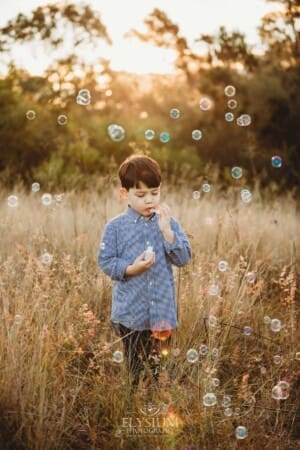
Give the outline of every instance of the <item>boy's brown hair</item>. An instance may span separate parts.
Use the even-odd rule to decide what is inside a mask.
[[[147,156],[143,155],[130,155],[120,166],[118,172],[122,187],[126,188],[128,190],[133,187],[139,188],[139,182],[142,182],[150,188],[154,188],[159,186],[161,182],[161,170],[159,164],[153,159]]]

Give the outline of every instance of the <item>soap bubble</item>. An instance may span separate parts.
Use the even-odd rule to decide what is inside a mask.
[[[231,403],[231,397],[227,395],[224,395],[222,401],[222,406],[224,407],[228,407]]]
[[[272,392],[272,398],[276,399],[277,400],[284,400],[288,398],[290,394],[290,385],[287,381],[283,380],[281,380],[273,387]]]
[[[179,356],[180,352],[180,349],[179,348],[175,348],[172,350],[172,354],[176,357]]]
[[[107,128],[108,134],[112,141],[118,142],[122,141],[125,137],[125,132],[124,128],[120,125],[116,124],[109,124]]]
[[[180,116],[180,110],[176,108],[172,108],[170,111],[170,117],[173,119],[178,119]]]
[[[244,333],[244,335],[249,336],[252,334],[252,328],[249,326],[245,326],[243,331]]]
[[[100,249],[104,250],[105,248],[105,242],[102,242],[100,246]]]
[[[211,382],[211,386],[213,387],[217,387],[220,386],[220,380],[217,378],[212,378]]]
[[[212,284],[209,286],[208,293],[209,295],[214,296],[218,294],[219,289],[217,285],[216,284]]]
[[[228,122],[232,122],[234,119],[234,114],[230,112],[227,112],[225,115],[225,120]]]
[[[63,195],[65,194],[56,194],[54,197],[54,198],[56,202],[57,203],[61,203],[63,199]]]
[[[40,189],[40,184],[38,182],[34,182],[31,187],[33,192],[38,192]]]
[[[232,408],[228,407],[224,409],[224,415],[228,417],[232,416],[233,412]]]
[[[254,283],[255,279],[256,278],[254,273],[252,272],[248,272],[246,275],[246,279],[248,283]]]
[[[114,362],[118,363],[122,363],[124,358],[123,359],[123,355],[122,351],[117,350],[115,351],[114,352],[112,358]]]
[[[243,175],[243,171],[242,168],[236,166],[231,169],[231,174],[232,178],[236,179],[240,179]]]
[[[52,201],[52,195],[50,193],[46,193],[42,195],[42,203],[44,206],[48,206],[51,205]]]
[[[196,349],[191,348],[191,349],[188,350],[186,354],[186,358],[189,363],[194,363],[198,361],[199,357],[199,355]]]
[[[242,426],[238,426],[235,430],[235,434],[237,439],[245,439],[248,435],[248,431],[246,427]]]
[[[208,393],[203,396],[203,404],[208,407],[213,406],[217,404],[217,399],[215,394],[213,393]]]
[[[194,191],[193,194],[193,199],[198,200],[196,199],[200,199],[201,194],[200,191]]]
[[[34,120],[36,117],[36,112],[33,110],[28,110],[26,113],[26,118],[29,120]]]
[[[146,139],[149,140],[150,140],[154,139],[155,135],[155,134],[154,130],[150,129],[147,129],[144,134]]]
[[[213,327],[217,325],[217,318],[215,316],[211,315],[208,318],[208,322],[209,326]]]
[[[14,318],[14,322],[16,325],[20,325],[23,319],[23,316],[18,314],[16,314]]]
[[[67,116],[65,115],[59,115],[57,118],[57,123],[62,126],[67,124]]]
[[[228,266],[228,262],[224,260],[223,260],[219,262],[218,265],[218,270],[222,272],[225,272],[227,270]]]
[[[237,118],[237,125],[244,127],[245,126],[249,126],[251,123],[251,116],[247,114],[243,114]]]
[[[201,344],[199,349],[199,353],[203,356],[204,356],[208,354],[208,349],[207,345],[203,344]]]
[[[231,109],[235,109],[237,106],[237,101],[234,99],[230,99],[227,103],[228,108]]]
[[[78,93],[78,94],[76,98],[77,104],[85,106],[89,105],[91,101],[91,95],[89,90],[87,89],[81,89]]]
[[[241,192],[241,198],[244,203],[248,203],[252,200],[252,196],[251,192],[247,189],[242,189]]]
[[[168,143],[169,142],[171,138],[170,133],[166,132],[161,132],[160,135],[160,142],[164,143]]]
[[[271,318],[268,316],[264,316],[264,323],[265,325],[269,325],[271,322]]]
[[[202,138],[202,134],[201,130],[197,129],[194,129],[192,132],[192,138],[195,140],[200,140]]]
[[[41,256],[41,262],[46,265],[52,264],[51,263],[53,259],[53,255],[51,255],[51,254],[47,252],[45,253]]]
[[[199,106],[201,110],[206,111],[210,109],[212,105],[212,103],[210,99],[205,97],[201,99],[200,98]]]
[[[279,332],[281,329],[281,320],[276,318],[271,320],[270,327],[271,331],[275,332]]]
[[[215,359],[218,357],[219,353],[219,349],[217,348],[213,348],[211,352],[212,357]]]
[[[18,206],[18,197],[14,195],[10,195],[7,199],[7,202],[8,206],[13,208]]]
[[[271,163],[274,168],[278,168],[282,167],[282,158],[280,156],[276,155],[273,155],[271,159]]]
[[[235,87],[231,85],[227,85],[224,90],[224,92],[227,97],[231,97],[235,95],[236,93],[236,89]]]
[[[202,188],[203,192],[208,193],[209,191],[210,193],[211,187],[208,183],[204,183],[202,186]]]
[[[274,364],[278,365],[281,364],[282,360],[282,357],[279,355],[274,355],[273,360]]]

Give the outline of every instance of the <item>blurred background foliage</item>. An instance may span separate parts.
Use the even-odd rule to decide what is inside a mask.
[[[156,9],[145,19],[146,33],[131,29],[127,34],[161,47],[176,50],[175,70],[173,75],[142,75],[113,71],[108,60],[98,60],[91,66],[82,61],[75,50],[80,45],[93,45],[99,39],[112,43],[101,18],[86,4],[52,4],[39,7],[28,16],[20,14],[0,30],[0,53],[8,54],[13,45],[38,39],[50,50],[63,44],[63,30],[67,27],[72,31],[73,53],[63,59],[54,61],[43,77],[35,76],[19,68],[11,61],[7,74],[0,79],[0,184],[11,187],[20,182],[28,186],[35,180],[50,188],[54,185],[63,189],[88,187],[101,175],[113,174],[125,157],[133,152],[149,154],[160,162],[166,177],[176,184],[185,180],[194,183],[201,179],[219,182],[225,186],[232,182],[229,169],[234,166],[241,166],[244,170],[243,184],[270,187],[275,192],[290,189],[299,195],[300,167],[299,140],[300,95],[299,32],[300,0],[281,0],[283,7],[282,12],[270,13],[262,18],[259,33],[264,50],[262,55],[255,54],[240,31],[229,32],[222,26],[216,35],[200,35],[196,40],[207,48],[204,56],[193,52],[177,25],[172,22],[163,11]],[[238,106],[233,112],[235,116],[245,113],[250,114],[253,123],[248,127],[240,127],[224,119],[229,98],[224,95],[225,85],[235,85]],[[122,124],[126,132],[125,139],[120,142],[111,141],[106,128],[112,123]],[[91,90],[92,102],[87,106],[77,105],[76,98],[78,91],[83,88]],[[209,97],[214,104],[210,111],[201,111],[198,104],[201,97]],[[280,155],[284,163],[280,169],[271,166],[272,155]],[[171,135],[171,141],[165,144],[160,142],[158,134],[167,130]],[[191,134],[193,129],[200,129],[204,135],[200,141],[193,140]],[[144,135],[145,129],[154,129],[156,138],[148,142]],[[182,112],[178,120],[170,118],[169,111],[175,107]],[[56,118],[62,114],[67,115],[67,125],[59,125]],[[25,113],[33,109],[36,114],[35,120],[28,120]]]

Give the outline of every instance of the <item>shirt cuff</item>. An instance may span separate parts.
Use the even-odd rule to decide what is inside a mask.
[[[179,249],[181,248],[180,243],[180,241],[177,235],[174,230],[172,230],[174,235],[174,240],[172,244],[170,244],[165,238],[164,241],[164,247],[167,253],[169,253],[173,250],[177,248]]]

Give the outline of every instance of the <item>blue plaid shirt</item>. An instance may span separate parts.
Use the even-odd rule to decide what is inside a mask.
[[[155,329],[158,325],[158,329],[177,328],[177,310],[174,279],[172,268],[172,264],[180,267],[186,265],[191,257],[191,249],[190,244],[179,223],[171,217],[171,228],[174,233],[174,240],[172,244],[166,242],[158,225],[158,216],[154,212],[149,219],[145,218],[129,206],[125,212],[112,219],[105,225],[98,255],[98,262],[103,271],[114,281],[112,295],[111,321],[123,324],[128,328],[136,330]],[[149,269],[138,275],[132,276],[125,276],[126,268],[144,251],[148,245],[152,246],[155,253],[155,262]]]

